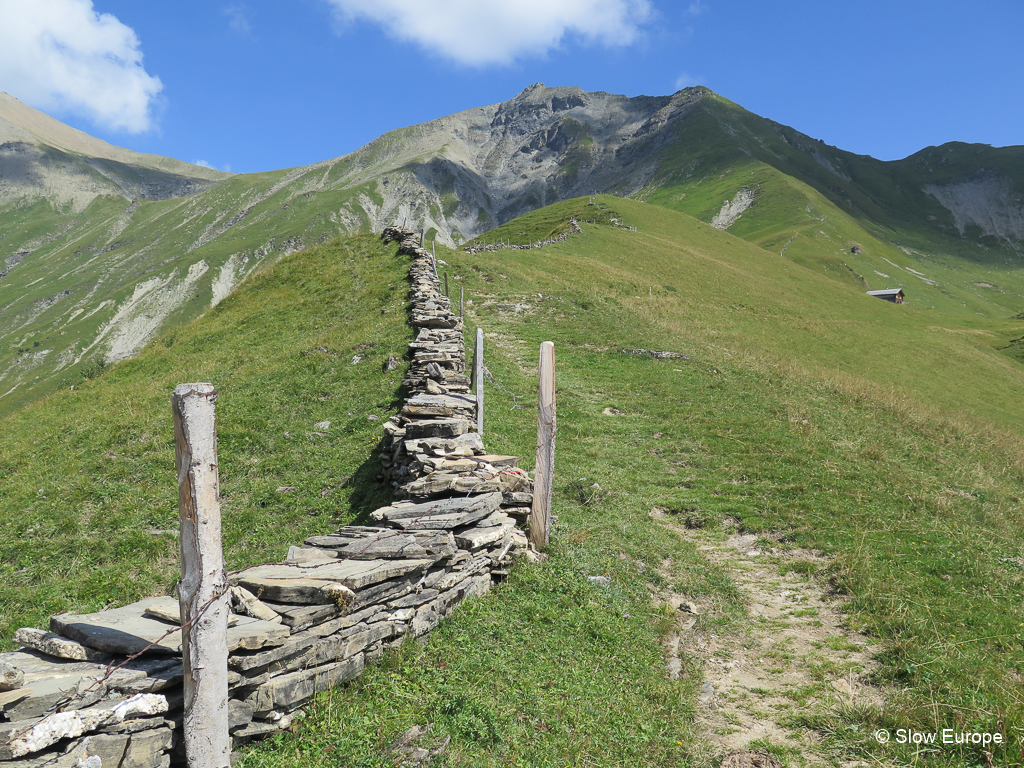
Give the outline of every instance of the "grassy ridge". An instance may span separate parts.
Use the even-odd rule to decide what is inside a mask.
[[[382,491],[371,480],[379,470],[368,454],[379,438],[381,421],[394,411],[401,371],[382,373],[381,362],[390,353],[403,354],[408,335],[404,313],[406,263],[368,235],[289,256],[201,318],[152,344],[140,357],[113,367],[4,420],[5,441],[0,451],[0,503],[7,512],[0,521],[0,638],[9,648],[13,632],[20,626],[45,626],[48,615],[68,611],[84,612],[169,590],[176,579],[178,556],[176,537],[147,531],[177,530],[177,502],[173,473],[174,451],[169,399],[175,385],[189,381],[210,381],[218,387],[218,427],[225,552],[229,569],[283,557],[288,546],[374,505]],[[332,421],[327,434],[317,434],[314,423]],[[356,349],[366,358],[355,366],[350,363]]]
[[[918,348],[934,319],[876,301],[781,261],[770,263],[752,246],[666,211],[599,197],[639,233],[584,225],[584,235],[541,250],[443,255],[466,290],[468,323],[487,330],[487,365],[503,389],[488,389],[487,446],[531,458],[534,449],[536,352],[540,340],[555,340],[558,360],[559,442],[553,546],[546,564],[518,569],[494,595],[461,608],[423,648],[411,644],[346,689],[328,694],[301,729],[249,752],[245,766],[391,765],[387,745],[410,725],[434,722],[436,735],[454,738],[442,766],[669,766],[710,764],[691,731],[693,694],[701,679],[696,664],[676,683],[666,681],[658,639],[671,625],[650,600],[649,589],[667,586],[714,606],[698,627],[723,632],[742,627],[746,611],[731,579],[647,515],[655,504],[710,530],[729,517],[749,531],[781,534],[784,545],[821,549],[832,562],[812,577],[848,598],[849,624],[878,638],[885,648],[876,682],[887,687],[887,708],[814,709],[806,698],[830,689],[834,672],[824,666],[812,691],[794,692],[793,725],[813,728],[836,761],[859,759],[960,767],[985,765],[985,755],[972,746],[918,754],[894,744],[882,748],[870,735],[875,727],[1001,731],[1016,744],[1024,722],[1018,688],[1024,632],[1021,456],[1012,440],[993,442],[992,419],[1014,435],[1020,431],[998,389],[1021,374],[982,346]],[[937,361],[970,351],[989,368],[958,386],[965,399],[957,410],[935,381]],[[911,337],[895,350],[897,382],[866,353],[898,327]],[[692,360],[660,360],[619,351],[640,348],[687,352]],[[995,753],[996,765],[1021,764],[1017,746]],[[613,587],[605,591],[583,580],[592,573],[610,575]],[[541,222],[519,221],[523,230],[551,228],[553,211]]]
[[[660,641],[672,621],[651,602],[650,590],[670,587],[710,605],[699,627],[717,632],[743,628],[746,607],[730,576],[647,515],[656,504],[711,530],[728,517],[747,530],[783,535],[783,543],[821,549],[832,564],[813,576],[848,596],[850,624],[881,639],[886,649],[878,682],[890,686],[888,708],[833,711],[796,706],[793,724],[814,727],[837,759],[914,760],[915,756],[869,738],[875,727],[1002,729],[1014,738],[1021,733],[1022,549],[1024,482],[1013,409],[1021,370],[975,339],[973,321],[880,302],[675,212],[600,196],[595,205],[640,231],[584,224],[584,234],[544,249],[486,254],[442,253],[455,286],[466,287],[468,324],[486,328],[488,367],[502,388],[489,388],[486,441],[491,450],[519,454],[528,469],[535,444],[536,345],[552,338],[558,354],[559,423],[554,540],[547,563],[515,569],[507,584],[459,609],[423,646],[408,644],[346,688],[326,695],[300,728],[247,752],[244,766],[391,766],[388,743],[413,724],[435,723],[435,737],[453,736],[442,766],[703,766],[711,759],[694,739],[693,720],[701,669],[692,661],[678,683],[666,679]],[[86,610],[168,588],[173,578],[177,542],[142,530],[175,527],[168,399],[174,383],[210,379],[220,387],[219,423],[227,553],[233,567],[282,555],[286,545],[383,501],[372,453],[380,428],[365,415],[391,413],[397,385],[376,365],[405,344],[404,262],[367,237],[296,253],[207,315],[154,345],[141,357],[5,421],[11,439],[3,455],[5,505],[20,512],[4,525],[4,633],[55,610]],[[925,756],[929,766],[984,765],[984,754],[966,747]],[[589,199],[517,223],[525,231],[552,231]],[[684,352],[691,360],[660,360],[620,351],[641,348]],[[364,342],[376,343],[362,364],[348,362]],[[325,438],[309,434],[322,418],[335,422]],[[612,578],[608,590],[585,580],[596,573]],[[1006,750],[994,764],[1016,765],[1020,756]],[[831,671],[823,668],[816,686],[828,690]],[[338,354],[302,354],[320,345]]]

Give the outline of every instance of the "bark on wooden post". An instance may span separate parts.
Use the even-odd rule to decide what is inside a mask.
[[[216,391],[211,383],[179,384],[172,396],[179,495],[182,578],[178,588],[183,639],[184,693],[184,743],[189,768],[228,768],[230,761],[230,744],[228,718],[227,629],[229,598],[222,549],[215,411]]]
[[[477,403],[476,404],[477,409],[476,414],[477,432],[482,435],[484,424],[484,400],[483,367],[483,348],[484,334],[482,328],[477,328],[476,335],[474,362],[474,377]]]
[[[546,341],[540,345],[539,368],[539,392],[538,435],[533,500],[530,518],[530,541],[539,548],[549,544],[551,510],[552,483],[554,467],[556,423],[554,342]]]

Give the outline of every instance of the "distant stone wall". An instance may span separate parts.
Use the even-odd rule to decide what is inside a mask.
[[[569,218],[569,228],[554,238],[545,239],[533,242],[512,244],[510,240],[479,246],[468,246],[463,249],[468,253],[475,254],[486,252],[495,252],[499,250],[528,250],[540,248],[549,245],[564,242],[570,235],[583,233],[577,218]],[[635,232],[638,228],[622,223],[618,218],[610,218],[609,223],[614,227]],[[590,223],[586,218],[581,220]]]
[[[412,232],[389,227],[383,239],[398,242],[400,252],[411,256],[411,324],[419,330],[409,349],[413,358],[404,384],[409,395],[400,413],[386,423],[381,456],[383,472],[403,500],[373,512],[374,526],[344,526],[327,535],[310,537],[281,563],[259,565],[230,574],[232,613],[228,631],[230,728],[235,746],[287,728],[318,692],[356,677],[387,648],[430,631],[469,595],[483,595],[517,557],[534,556],[516,522],[528,517],[532,486],[527,475],[515,467],[515,457],[487,454],[475,429],[475,399],[469,392],[461,319],[453,314],[435,276],[431,259]],[[26,628],[15,634],[22,649],[0,655],[0,768],[163,768],[185,759],[181,734],[183,690],[178,600],[160,596],[96,614],[53,616],[48,631]]]
[[[519,244],[513,245],[510,241],[480,246],[471,246],[465,248],[466,252],[473,254],[484,252],[494,252],[500,249],[525,250],[540,248],[552,244],[563,242],[572,234],[579,234],[583,231],[574,217],[569,220],[569,229],[555,237],[525,244]]]

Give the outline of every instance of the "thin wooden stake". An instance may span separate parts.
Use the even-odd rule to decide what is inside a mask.
[[[182,578],[178,588],[183,639],[184,697],[183,733],[188,768],[229,768],[230,746],[228,712],[227,628],[229,597],[222,550],[215,410],[216,391],[211,383],[179,384],[172,396],[179,497]]]
[[[555,452],[556,420],[554,343],[546,340],[540,345],[539,366],[539,394],[538,433],[533,500],[530,518],[530,539],[536,548],[547,546],[550,536],[551,502]]]
[[[444,274],[444,285],[445,297],[449,297],[448,275],[447,270]]]
[[[460,312],[459,317],[464,319],[464,286],[460,286]]]
[[[477,328],[474,361],[474,375],[477,403],[476,419],[477,421],[477,432],[482,436],[484,429],[484,411],[483,352],[484,334],[482,328]]]

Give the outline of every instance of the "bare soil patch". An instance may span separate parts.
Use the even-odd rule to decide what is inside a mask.
[[[708,747],[705,759],[711,765],[772,765],[770,754],[783,755],[787,764],[802,766],[837,765],[852,768],[861,762],[845,762],[826,753],[818,734],[796,724],[793,716],[801,713],[836,712],[851,706],[882,706],[885,691],[869,683],[877,648],[868,637],[855,633],[845,625],[842,599],[827,593],[811,574],[826,561],[816,552],[779,545],[754,535],[686,528],[667,516],[661,521],[697,547],[710,563],[726,570],[741,592],[746,616],[722,631],[724,609],[700,598],[668,592],[657,596],[677,614],[666,640],[668,675],[678,676],[686,658],[699,660],[703,673],[697,718],[699,730]],[[671,584],[673,578],[671,562],[664,562],[661,571]],[[652,509],[654,518],[663,514]]]

